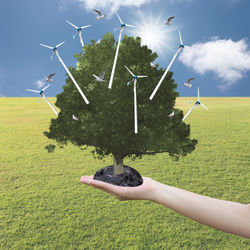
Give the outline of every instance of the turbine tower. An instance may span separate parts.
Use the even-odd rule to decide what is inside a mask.
[[[117,48],[116,51],[113,65],[110,79],[108,88],[111,89],[112,87],[113,80],[116,66],[118,56],[119,52],[119,50],[121,39],[122,33],[124,30],[126,26],[135,28],[136,27],[128,24],[125,24],[120,17],[116,11],[116,14],[121,24],[120,32],[118,40]]]
[[[178,49],[174,55],[171,61],[161,78],[154,90],[149,98],[151,101],[154,97],[154,96],[162,83],[162,82],[166,76],[169,70],[177,56],[184,47],[185,47],[183,43],[180,31],[179,30],[179,34],[180,44]]]
[[[135,75],[125,66],[129,73],[133,76],[133,80],[131,80],[128,84],[132,81],[134,81],[134,130],[135,134],[138,134],[138,128],[137,113],[137,102],[136,87],[137,79],[140,78],[144,78],[149,76],[139,76]]]

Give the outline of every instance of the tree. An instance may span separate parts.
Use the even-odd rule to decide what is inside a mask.
[[[70,71],[87,97],[90,102],[87,106],[69,77],[66,80],[63,92],[57,95],[56,105],[60,110],[58,117],[51,120],[49,132],[43,132],[48,138],[56,141],[59,145],[63,146],[69,141],[80,148],[85,145],[94,147],[92,153],[100,158],[112,154],[114,158],[114,174],[123,173],[123,158],[128,157],[134,159],[143,155],[167,152],[176,159],[194,151],[197,140],[189,138],[190,134],[190,126],[182,122],[183,114],[181,110],[174,108],[176,98],[179,94],[174,90],[177,86],[172,78],[173,73],[169,71],[153,100],[148,99],[165,70],[152,68],[150,64],[157,58],[157,54],[153,52],[145,46],[141,46],[141,39],[125,36],[121,43],[112,89],[108,89],[108,81],[110,77],[116,46],[113,34],[107,33],[100,44],[96,46],[94,41],[89,45],[85,46],[82,53],[74,55],[78,61],[76,68],[70,67]],[[137,75],[143,74],[150,77],[140,79],[137,83],[138,126],[139,134],[134,134],[134,111],[133,84],[128,86],[127,82],[131,81],[131,76],[125,68],[124,64]],[[106,66],[108,67],[105,77],[106,83],[97,82],[92,74],[98,75]],[[172,118],[167,116],[174,110],[175,114]],[[78,122],[72,119],[73,114],[80,120]]]

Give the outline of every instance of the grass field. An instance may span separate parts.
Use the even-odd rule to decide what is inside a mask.
[[[197,223],[164,207],[148,201],[129,201],[121,202],[103,192],[84,185],[79,182],[81,175],[93,175],[95,171],[112,163],[112,159],[107,157],[104,162],[93,158],[90,149],[83,151],[71,145],[64,149],[56,149],[52,155],[43,148],[51,142],[41,133],[49,128],[50,118],[55,116],[53,112],[43,100],[38,105],[37,98],[0,98],[0,249],[180,249],[250,249],[250,241],[244,238],[219,231]],[[155,156],[148,156],[136,161],[125,160],[125,164],[135,168],[144,176],[150,177],[158,181],[207,196],[250,204],[250,98],[204,98],[200,98],[209,110],[197,107],[185,121],[191,124],[191,138],[197,138],[199,143],[195,151],[191,154],[177,162],[171,160],[166,153]],[[177,106],[187,112],[192,105],[189,101],[194,102],[196,98],[177,98]],[[53,103],[55,98],[47,98]]]

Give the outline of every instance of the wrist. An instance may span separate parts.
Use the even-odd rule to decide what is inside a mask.
[[[156,181],[153,181],[153,185],[151,186],[153,186],[152,190],[149,201],[150,200],[157,203],[161,203],[162,199],[163,199],[163,195],[164,191],[163,192],[164,186],[163,188],[164,184],[161,183]]]

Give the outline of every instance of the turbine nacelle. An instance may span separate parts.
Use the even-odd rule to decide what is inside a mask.
[[[194,103],[200,105],[202,103],[199,101],[197,101]]]
[[[137,79],[139,77],[135,75],[134,74],[133,79]]]

